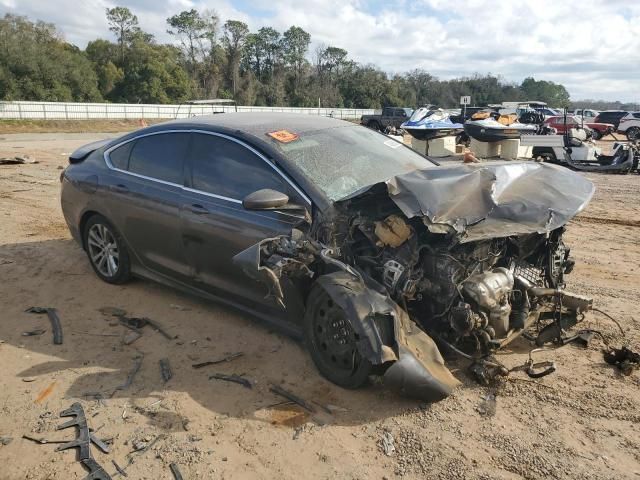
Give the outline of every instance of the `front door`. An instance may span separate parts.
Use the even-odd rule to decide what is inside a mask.
[[[224,135],[201,133],[194,133],[187,165],[187,185],[185,189],[181,214],[184,246],[192,269],[193,280],[198,287],[217,293],[223,291],[253,302],[263,302],[267,293],[263,284],[250,279],[232,260],[235,255],[266,238],[290,234],[293,227],[302,221],[302,215],[283,210],[255,211],[245,209],[242,204],[243,197],[255,191],[268,188],[288,194],[291,202],[302,205],[304,201],[287,179],[256,151],[239,141]]]

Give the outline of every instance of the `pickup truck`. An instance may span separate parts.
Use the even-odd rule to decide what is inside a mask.
[[[388,107],[384,107],[381,114],[367,115],[363,115],[360,120],[361,124],[375,130],[383,131],[388,127],[392,127],[399,128],[401,124],[408,120],[414,111],[410,108]]]

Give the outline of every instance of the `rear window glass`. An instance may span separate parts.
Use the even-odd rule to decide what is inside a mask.
[[[131,151],[135,142],[136,141],[132,141],[125,144],[113,150],[109,154],[109,159],[114,167],[123,170],[127,170]]]
[[[633,117],[636,118],[640,118],[640,112],[635,112],[634,114],[633,112]]]
[[[167,133],[143,137],[138,139],[132,149],[129,160],[129,171],[156,179],[181,185],[183,184],[183,165],[189,141],[189,133]]]

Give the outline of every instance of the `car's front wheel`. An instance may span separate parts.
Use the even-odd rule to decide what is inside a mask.
[[[597,130],[593,129],[592,134],[592,136],[593,140],[597,140],[595,141],[602,139],[603,136],[601,132]]]
[[[373,367],[371,363],[360,354],[356,345],[357,337],[344,311],[326,292],[322,287],[315,286],[309,296],[306,309],[304,330],[307,347],[316,366],[323,376],[332,382],[345,388],[353,389],[363,386],[367,381]]]
[[[626,132],[627,139],[630,141],[635,141],[640,139],[640,128],[636,127],[630,127]]]
[[[94,215],[87,222],[84,229],[84,244],[92,267],[94,271],[103,281],[114,284],[120,284],[124,283],[130,279],[130,260],[128,251],[121,236],[105,217],[98,215]]]

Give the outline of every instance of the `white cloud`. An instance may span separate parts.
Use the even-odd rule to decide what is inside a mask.
[[[640,101],[637,83],[640,66],[640,3],[623,0],[583,0],[579,2],[552,0],[516,0],[512,1],[472,0],[453,2],[449,0],[401,0],[394,2],[355,0],[270,0],[237,0],[120,0],[138,15],[142,28],[157,36],[159,41],[172,41],[166,33],[165,18],[185,8],[215,9],[223,20],[231,18],[246,21],[252,29],[269,24],[282,31],[292,25],[298,25],[311,33],[313,42],[339,46],[349,51],[350,57],[362,63],[373,63],[390,72],[400,72],[422,67],[434,75],[445,78],[491,72],[518,83],[527,76],[564,83],[573,98],[598,98],[628,101]],[[103,10],[114,1],[86,0],[81,3],[76,0],[0,0],[0,12],[11,12],[56,23],[71,42],[83,46],[92,38],[109,36]]]

